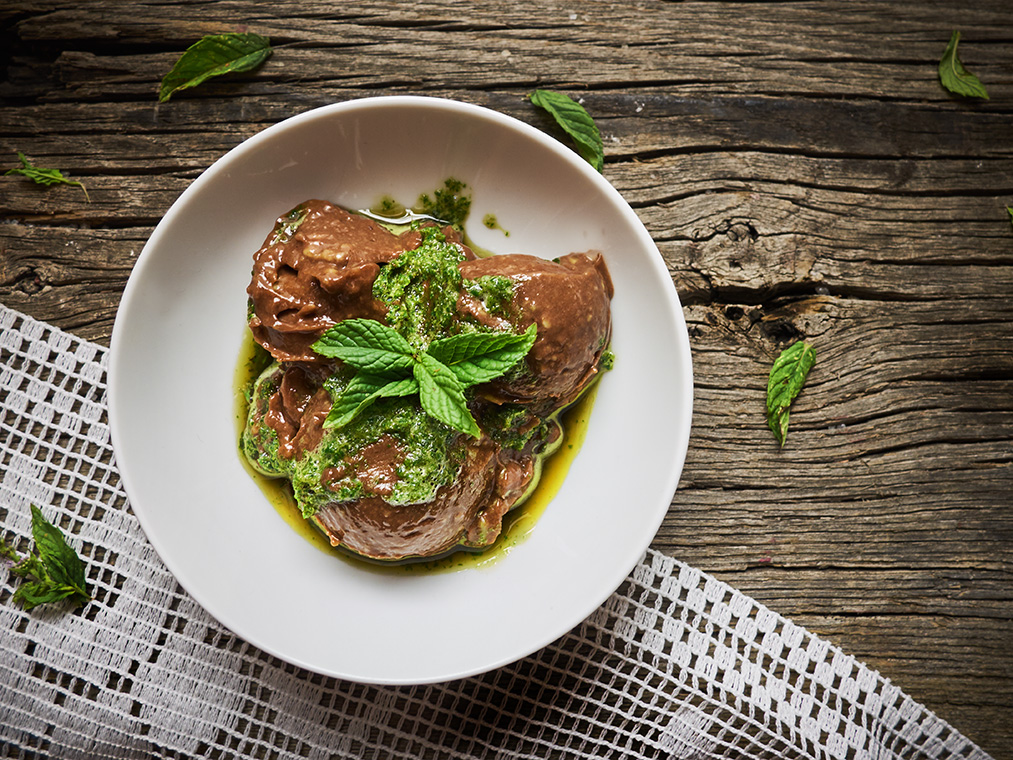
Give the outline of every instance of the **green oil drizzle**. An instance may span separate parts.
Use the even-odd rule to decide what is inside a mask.
[[[505,237],[509,237],[511,233],[500,225],[495,214],[491,213],[487,213],[483,218],[483,225],[488,228],[494,230],[498,229],[498,230],[502,231]]]

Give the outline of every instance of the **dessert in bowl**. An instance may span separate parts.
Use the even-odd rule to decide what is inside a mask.
[[[434,98],[398,96],[337,103],[293,117],[249,139],[217,161],[182,194],[154,231],[131,276],[114,327],[109,375],[111,428],[117,460],[133,510],[160,557],[192,596],[223,624],[265,651],[313,671],[364,682],[417,684],[473,675],[526,656],[573,628],[616,589],[648,547],[668,509],[686,455],[692,403],[692,378],[688,340],[677,295],[657,248],[634,212],[615,189],[567,146],[523,122],[482,107]],[[584,441],[552,499],[529,534],[492,562],[456,572],[391,575],[314,548],[282,519],[244,466],[237,436],[233,379],[236,362],[249,330],[248,295],[256,252],[269,240],[277,219],[312,198],[345,209],[370,209],[386,197],[408,205],[452,176],[468,187],[471,221],[494,215],[497,225],[467,223],[468,243],[495,256],[533,257],[550,263],[580,252],[601,252],[611,288],[609,331],[615,368],[599,374]],[[486,257],[461,262],[468,279],[477,279]],[[524,387],[500,382],[517,397]]]

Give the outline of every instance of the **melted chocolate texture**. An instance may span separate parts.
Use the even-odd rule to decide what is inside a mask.
[[[388,262],[413,242],[393,234],[377,223],[321,200],[310,200],[301,206],[307,211],[305,219],[290,237],[276,234],[286,223],[285,217],[279,218],[275,229],[255,255],[252,279],[247,291],[253,305],[250,327],[255,339],[279,361],[315,362],[320,358],[309,348],[325,330],[344,319],[358,317],[381,319],[386,311],[372,296],[372,287],[381,263]]]
[[[253,306],[249,325],[255,340],[281,362],[316,362],[321,360],[310,347],[325,330],[342,320],[356,317],[383,320],[387,310],[371,293],[380,265],[390,261],[402,251],[418,247],[422,238],[418,230],[395,235],[376,222],[322,200],[310,200],[297,208],[306,215],[292,234],[284,234],[289,215],[278,218],[274,229],[254,256],[253,274],[247,291]],[[468,259],[475,255],[461,243],[460,236],[447,226],[443,231],[448,241],[458,244]]]
[[[486,325],[497,326],[506,321],[513,331],[522,331],[537,323],[537,338],[526,359],[526,372],[509,374],[480,389],[483,396],[497,402],[536,403],[542,412],[564,406],[575,400],[597,375],[601,356],[608,344],[611,332],[610,300],[613,294],[613,286],[603,258],[599,252],[569,254],[555,262],[524,254],[507,254],[461,263],[462,276],[470,280],[489,275],[505,276],[515,282],[515,293],[507,317],[494,317],[487,312],[481,301],[466,293],[459,298],[459,310]]]
[[[332,544],[345,546],[362,555],[388,560],[432,556],[447,552],[459,544],[463,536],[478,528],[484,509],[494,496],[497,468],[496,455],[498,447],[487,438],[467,442],[465,460],[460,473],[454,482],[438,489],[435,499],[425,503],[395,506],[389,504],[379,496],[365,497],[352,502],[330,504],[319,511],[314,518],[329,536]]]

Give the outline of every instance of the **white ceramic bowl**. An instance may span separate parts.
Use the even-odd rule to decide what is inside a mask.
[[[352,101],[316,109],[282,122],[245,141],[210,167],[174,203],[140,254],[122,298],[113,333],[109,375],[111,429],[116,456],[130,502],[150,542],[185,589],[211,614],[242,638],[286,661],[317,672],[362,682],[401,684],[443,681],[480,673],[531,654],[580,623],[618,587],[649,546],[670,504],[684,460],[691,422],[692,374],[687,333],[676,293],[656,246],[634,212],[610,184],[567,146],[522,122],[482,107],[434,98],[395,96]],[[311,197],[354,208],[368,207],[387,194],[408,205],[450,176],[469,184],[473,200],[469,231],[477,244],[497,253],[526,252],[548,258],[594,248],[604,252],[616,288],[613,302],[615,369],[603,377],[584,444],[563,484],[526,541],[489,566],[450,573],[395,576],[370,572],[312,547],[280,518],[238,459],[233,413],[233,377],[245,326],[246,294],[253,256],[279,215]],[[510,236],[480,224],[492,212]]]

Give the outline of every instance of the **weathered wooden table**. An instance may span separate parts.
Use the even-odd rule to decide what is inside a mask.
[[[654,547],[712,573],[867,662],[999,758],[1013,755],[1013,233],[1007,205],[1013,206],[1013,21],[1007,1],[698,3],[492,2],[152,2],[9,0],[0,7],[0,155],[5,169],[17,166],[16,150],[85,184],[44,188],[18,176],[0,177],[0,303],[107,345],[121,292],[150,231],[181,191],[213,161],[247,137],[284,118],[320,105],[369,95],[420,92],[490,106],[567,139],[524,95],[537,86],[579,96],[605,135],[605,175],[637,210],[662,251],[684,305],[693,347],[696,393],[693,435],[682,481]],[[277,49],[257,72],[213,80],[159,105],[157,85],[182,50],[204,34],[239,30],[268,35]],[[780,450],[764,423],[766,373],[777,352],[799,337],[815,345],[819,360],[793,410],[788,443]],[[936,66],[954,28],[962,31],[960,57],[988,88],[989,101],[955,97],[941,88]]]

